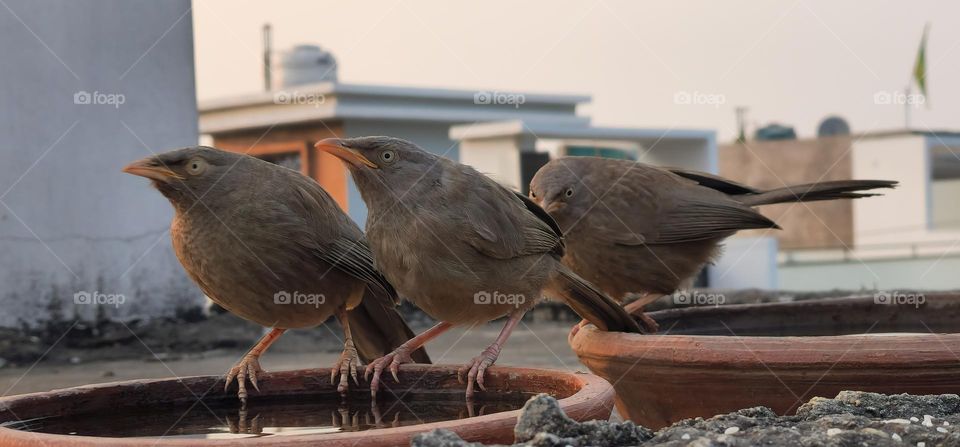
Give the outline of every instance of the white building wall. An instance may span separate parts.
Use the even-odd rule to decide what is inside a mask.
[[[478,140],[465,140],[460,143],[460,162],[471,166],[494,179],[502,185],[517,191],[521,190],[521,180],[520,157],[521,149],[514,137],[504,137]]]
[[[810,263],[791,265],[781,265],[779,269],[779,288],[783,290],[802,291],[812,291],[838,289],[849,290],[865,289],[874,290],[960,290],[960,279],[956,276],[960,268],[960,255],[926,256],[914,258],[873,259],[865,258],[837,262]]]
[[[926,240],[929,236],[927,231],[929,222],[928,205],[930,199],[928,158],[924,137],[915,135],[908,135],[900,137],[880,138],[866,138],[854,141],[851,151],[853,179],[879,179],[896,180],[901,182],[896,189],[882,191],[883,198],[873,200],[856,200],[853,204],[854,243],[858,246],[880,244],[902,243],[906,241]]]
[[[949,180],[940,180],[932,183],[931,192],[931,204],[932,208],[931,221],[931,226],[935,229],[960,229],[960,179],[951,179]]]
[[[779,286],[777,263],[778,246],[777,239],[769,236],[763,237],[736,237],[727,239],[723,244],[721,257],[708,270],[710,288],[731,289],[751,288],[766,289],[775,289]]]
[[[854,249],[850,251],[834,250],[827,251],[799,250],[781,255],[780,274],[780,288],[786,290],[871,289],[955,290],[960,288],[956,273],[960,267],[960,231],[954,228],[936,229],[933,218],[956,219],[953,215],[934,216],[934,185],[931,179],[931,151],[933,146],[945,144],[943,139],[922,135],[903,135],[890,137],[863,138],[854,142],[851,153],[853,177],[859,179],[889,179],[901,182],[896,189],[879,191],[884,197],[853,201]],[[941,201],[960,200],[960,190],[953,182],[935,186],[944,190],[938,196]]]
[[[0,327],[42,323],[54,319],[171,315],[176,308],[201,305],[203,296],[187,278],[173,254],[167,233],[172,215],[171,205],[144,180],[121,172],[123,165],[157,151],[196,144],[198,139],[194,76],[193,35],[190,0],[150,1],[90,0],[47,2],[6,0],[0,11],[0,52],[5,60],[0,69],[0,220]],[[81,291],[124,295],[125,303],[119,306],[76,305],[72,296]]]
[[[702,141],[695,142],[661,141],[640,148],[638,161],[660,166],[679,167],[713,173],[718,173],[718,152],[715,141],[715,137]]]

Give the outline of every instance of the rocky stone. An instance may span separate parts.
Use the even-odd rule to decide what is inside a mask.
[[[541,394],[532,398],[524,405],[522,414],[515,428],[516,441],[522,443],[530,441],[530,445],[544,446],[551,445],[636,445],[653,437],[652,432],[631,422],[612,423],[603,421],[576,422],[565,415],[554,398],[546,394]],[[540,433],[548,433],[557,437],[556,441],[543,439],[536,443],[532,442]]]
[[[893,395],[845,391],[833,399],[815,398],[802,406],[794,416],[777,416],[770,408],[754,407],[706,419],[698,418],[681,421],[654,434],[649,430],[629,422],[617,423],[598,421],[579,423],[567,417],[560,409],[555,399],[546,395],[539,395],[527,402],[515,430],[517,447],[574,447],[595,446],[730,447],[794,445],[835,447],[859,447],[864,445],[886,447],[960,445],[960,430],[953,428],[960,424],[960,397],[950,394],[925,396]],[[411,445],[421,447],[480,447],[475,443],[467,443],[451,431],[437,430],[416,436]]]
[[[919,422],[926,415],[933,417],[939,417],[960,413],[960,396],[953,394],[918,396],[905,394],[893,395],[847,391],[842,391],[833,399],[828,399],[816,397],[800,407],[796,415],[806,420],[813,420],[826,415],[833,415],[845,413],[872,418],[893,419],[908,419],[914,422]]]

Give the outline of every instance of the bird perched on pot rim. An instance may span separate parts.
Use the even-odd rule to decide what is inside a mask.
[[[346,163],[369,210],[366,229],[376,266],[401,294],[441,323],[405,343],[392,353],[368,365],[366,373],[372,372],[371,392],[375,394],[383,368],[389,368],[395,377],[401,363],[409,362],[408,353],[455,325],[476,325],[508,315],[508,320],[495,342],[460,370],[458,376],[467,375],[467,397],[474,395],[474,383],[484,389],[484,372],[497,358],[504,343],[522,317],[544,294],[561,299],[582,316],[602,329],[639,332],[638,324],[617,303],[559,263],[564,250],[562,234],[551,218],[530,200],[503,187],[470,167],[430,153],[403,139],[377,136],[345,139],[326,139],[315,146],[340,158]]]
[[[351,375],[356,383],[358,356],[367,362],[391,351],[414,335],[395,308],[398,300],[394,289],[373,266],[371,254],[361,231],[315,181],[297,172],[253,157],[204,147],[189,147],[149,157],[126,166],[124,172],[148,178],[176,210],[170,231],[175,253],[191,279],[216,303],[242,318],[272,329],[227,373],[226,388],[237,378],[240,399],[247,398],[246,379],[258,390],[259,356],[287,329],[317,326],[333,315],[341,322],[344,330],[344,350],[331,373],[331,383],[339,373],[338,390],[345,392]],[[430,362],[424,351],[413,353],[421,362]]]
[[[616,299],[622,300],[630,293],[641,294],[641,298],[627,306],[630,311],[641,311],[643,306],[666,294],[672,294],[682,281],[698,273],[703,266],[718,254],[720,241],[742,229],[780,228],[753,208],[759,205],[868,197],[876,195],[857,191],[896,187],[897,182],[882,180],[854,180],[821,182],[763,191],[710,174],[680,169],[667,169],[627,160],[593,157],[565,157],[550,161],[537,172],[530,183],[530,197],[544,208],[557,222],[566,236],[567,247],[563,263]],[[645,317],[648,328],[655,329],[655,322]]]

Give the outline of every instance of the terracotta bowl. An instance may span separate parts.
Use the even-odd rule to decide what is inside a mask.
[[[438,428],[453,430],[466,440],[487,443],[513,443],[513,431],[520,409],[455,420],[362,431],[220,440],[133,438],[117,438],[48,434],[0,427],[0,446],[184,446],[188,445],[355,446],[407,446],[414,435]],[[236,398],[235,394],[223,394],[223,378],[216,376],[197,376],[179,379],[141,380],[92,385],[40,393],[27,394],[0,399],[0,423],[53,416],[68,417],[92,412],[110,414],[121,413],[126,408],[198,403],[196,396],[201,396],[204,404]],[[501,392],[548,393],[558,397],[560,405],[569,416],[578,420],[608,419],[613,408],[613,391],[609,384],[595,376],[583,373],[571,373],[541,369],[494,367],[487,371],[487,394]],[[291,397],[298,399],[339,399],[329,381],[329,369],[266,373],[260,380],[261,393],[253,393],[251,399]],[[445,393],[449,399],[456,393],[461,400],[464,387],[457,382],[456,371],[459,366],[429,365],[406,365],[401,369],[399,385],[387,378],[389,392],[399,395],[408,391],[416,394]],[[369,397],[369,388],[358,387],[350,392]]]
[[[602,332],[588,325],[570,340],[579,359],[594,373],[608,380],[615,387],[617,408],[624,417],[651,428],[659,428],[685,418],[707,417],[755,406],[766,406],[781,414],[790,414],[813,396],[833,397],[841,390],[921,394],[960,393],[960,333],[960,302],[960,296],[953,294],[926,295],[923,305],[875,304],[874,296],[797,302],[672,309],[648,314],[660,324],[661,336]]]

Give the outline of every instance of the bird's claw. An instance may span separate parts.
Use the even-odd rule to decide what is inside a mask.
[[[238,411],[238,416],[236,420],[232,419],[230,415],[226,416],[229,431],[233,434],[262,434],[263,429],[259,414],[250,419],[248,415],[248,412],[244,406]]]
[[[645,313],[644,314],[643,309],[639,309],[629,314],[634,316],[643,328],[644,331],[649,334],[656,334],[659,329],[660,331],[660,326],[657,322],[657,320],[655,320]]]
[[[340,377],[337,389],[339,393],[345,395],[349,387],[349,378],[352,378],[355,384],[359,386],[357,367],[359,363],[359,356],[352,339],[348,338],[345,342],[344,349],[339,358],[335,366],[332,368],[330,377],[331,385],[339,372]]]
[[[344,431],[358,431],[360,428],[359,419],[360,413],[356,412],[351,416],[349,409],[341,406],[337,411],[331,411],[331,418],[332,426],[342,429]]]
[[[568,335],[568,341],[573,339],[574,336],[578,333],[580,329],[590,323],[586,320],[581,320],[580,322],[572,327]]]
[[[258,374],[264,372],[260,365],[258,356],[247,354],[239,362],[228,371],[225,380],[224,392],[228,391],[231,384],[236,377],[238,385],[238,398],[245,403],[248,396],[246,385],[247,378],[255,390],[259,393],[258,380]]]
[[[634,314],[647,332],[647,333],[652,334],[656,333],[659,329],[659,325],[653,318],[646,314],[641,311]]]
[[[375,360],[366,366],[364,374],[364,379],[370,381],[371,396],[375,398],[379,388],[380,378],[384,369],[388,369],[396,382],[400,381],[398,375],[400,365],[404,363],[414,363],[407,348],[401,346],[392,352],[380,358]],[[373,375],[371,379],[370,376],[371,371]]]
[[[466,395],[467,399],[472,399],[474,392],[474,382],[482,391],[486,391],[484,383],[484,374],[487,368],[493,364],[498,358],[500,351],[500,347],[495,344],[487,348],[479,355],[471,360],[471,362],[463,366],[458,371],[457,376],[459,383],[464,383],[463,374],[467,371],[466,390]]]

